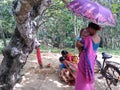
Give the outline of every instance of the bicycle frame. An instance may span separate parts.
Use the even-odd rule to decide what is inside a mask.
[[[104,59],[102,65],[100,72],[102,75],[103,76],[105,76],[105,70],[104,72],[105,67],[105,63],[106,59]]]
[[[119,73],[120,76],[120,72],[117,68],[116,70],[117,67],[114,65],[115,63],[114,61],[112,65],[112,61],[105,61],[108,59],[112,57],[113,56],[110,56],[104,53],[102,53],[103,58],[102,56],[103,62],[101,66],[103,67],[99,68],[100,70],[100,74],[102,74],[102,78],[103,76],[106,80],[108,87],[105,89],[110,88],[108,89],[112,90],[110,86],[112,84],[116,86],[118,82],[118,79],[114,78],[114,74],[113,76],[108,69],[111,68],[112,68],[118,73]]]

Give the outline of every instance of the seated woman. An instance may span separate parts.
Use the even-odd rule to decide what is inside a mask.
[[[78,63],[78,57],[70,52],[66,51],[67,50],[62,50],[61,53],[62,55],[66,60],[76,64]]]
[[[62,56],[62,57],[59,58],[59,60],[61,64],[60,64],[60,71],[59,71],[59,76],[61,80],[65,81],[66,83],[70,85],[74,85],[75,82],[75,77],[76,77],[76,69],[77,69],[77,63],[76,63],[78,59],[77,60],[75,59],[72,61],[72,59],[66,58],[66,56],[64,55]],[[66,53],[69,54],[65,51],[62,52],[63,55],[63,52],[64,52],[65,55]],[[77,56],[74,56],[77,57]],[[71,54],[70,54],[71,55]],[[63,56],[64,56],[64,57]],[[74,61],[75,61],[75,62]]]

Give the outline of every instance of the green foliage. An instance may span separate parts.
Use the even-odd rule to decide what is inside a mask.
[[[118,3],[114,3],[111,5],[112,11],[114,14],[115,14],[119,12],[120,12],[120,8],[119,10],[120,6],[120,4]]]
[[[12,0],[3,0],[1,1],[0,2],[0,9],[1,7],[0,12],[0,25],[1,23],[0,29],[3,29],[5,33],[10,33],[14,31],[12,31],[15,26],[15,21],[12,14]]]
[[[46,18],[47,20],[48,21],[43,24],[43,28],[40,28],[39,34],[40,32],[40,37],[41,39],[45,37],[46,40],[47,38],[47,42],[53,45],[54,46],[61,47],[62,47],[67,44],[65,43],[67,42],[71,42],[70,45],[70,47],[73,43],[73,38],[75,38],[70,36],[72,36],[72,32],[73,34],[74,32],[73,28],[74,29],[73,15],[66,9],[65,9],[64,5],[60,0],[60,2],[56,4],[56,3],[47,10],[46,9],[45,16],[48,18]],[[64,44],[61,46],[60,45],[60,44]]]
[[[43,40],[44,43],[48,45],[49,44],[53,47],[65,48],[66,47],[74,47],[75,45],[75,39],[78,34],[79,34],[79,30],[82,28],[85,28],[88,22],[86,22],[88,21],[79,17],[75,17],[75,15],[74,15],[65,7],[64,3],[60,0],[54,0],[54,1],[53,5],[46,10],[43,14],[43,15],[36,18],[37,23],[39,24],[38,29],[38,35],[39,39]],[[103,47],[110,48],[120,48],[120,11],[120,1],[118,0],[93,0],[98,2],[102,3],[101,4],[106,6],[110,8],[114,14],[115,16],[116,22],[116,26],[114,27],[104,27],[104,29],[100,34],[101,37],[103,41]],[[14,18],[12,14],[12,1],[14,0],[1,0],[0,3],[0,31],[1,31],[2,28],[6,34],[7,32],[12,33],[15,26],[15,23]],[[0,36],[2,33],[0,32]]]
[[[1,54],[4,47],[4,43],[2,39],[0,39],[0,54]],[[7,44],[10,40],[9,37],[8,39],[6,39]]]
[[[56,0],[53,5],[44,12],[44,16],[41,17],[43,18],[45,17],[46,22],[40,27],[38,33],[39,31],[39,39],[44,39],[44,41],[52,45],[53,46],[61,48],[64,47],[75,47],[75,39],[76,37],[74,28],[76,25],[77,29],[77,33],[80,28],[83,28],[84,22],[83,24],[83,20],[77,17],[77,19],[75,22],[74,17],[74,16],[65,6],[62,1],[58,1]],[[73,23],[77,22],[76,23],[76,24]]]

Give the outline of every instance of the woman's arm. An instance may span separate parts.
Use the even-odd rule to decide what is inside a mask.
[[[77,40],[76,43],[76,47],[79,48],[84,46],[85,45],[79,42],[81,41]]]

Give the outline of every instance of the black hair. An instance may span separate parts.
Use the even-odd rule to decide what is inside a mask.
[[[81,36],[84,30],[85,29],[81,29],[80,32],[80,36]]]
[[[65,55],[69,53],[65,50],[62,50],[61,53],[63,55]]]
[[[88,24],[88,28],[93,28],[95,30],[100,30],[100,26],[92,22],[91,22]]]
[[[65,59],[64,57],[60,57],[59,60],[61,63],[66,60]]]

